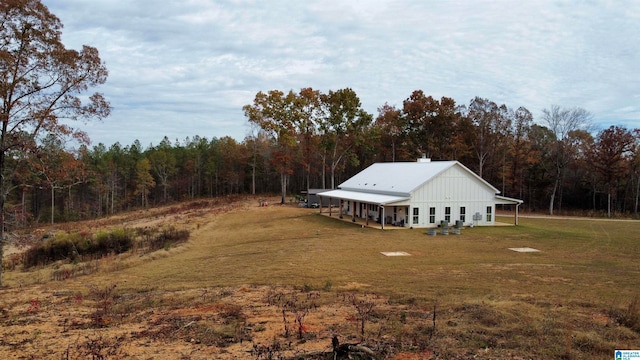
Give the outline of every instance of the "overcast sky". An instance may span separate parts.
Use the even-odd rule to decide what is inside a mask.
[[[623,125],[630,129],[640,127],[640,1],[479,1],[289,0],[41,0],[64,23],[63,40],[67,48],[80,49],[83,43],[97,48],[110,73],[107,84],[100,88],[113,107],[112,115],[103,121],[80,126],[90,135],[93,143],[131,145],[137,138],[145,148],[150,144],[157,145],[165,135],[173,142],[197,135],[208,138],[230,136],[240,141],[250,132],[241,106],[252,103],[257,92],[277,89],[285,91],[311,87],[325,92],[350,87],[359,95],[364,109],[376,116],[378,108],[386,102],[397,107],[417,88],[434,97],[450,96],[459,104],[468,104],[473,97],[479,96],[515,109],[523,105],[539,120],[543,109],[555,104],[564,107],[582,107],[593,114],[596,126]]]

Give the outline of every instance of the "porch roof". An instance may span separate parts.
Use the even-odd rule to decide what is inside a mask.
[[[519,205],[523,203],[523,200],[497,195],[495,197],[496,201],[495,202],[496,204],[513,205]]]
[[[334,198],[346,200],[352,200],[360,202],[367,203],[382,205],[397,203],[403,201],[409,200],[411,198],[408,196],[399,196],[380,194],[362,192],[342,190],[333,190],[322,192],[317,195],[321,197]]]

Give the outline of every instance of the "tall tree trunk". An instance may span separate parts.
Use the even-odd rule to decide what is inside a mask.
[[[21,219],[20,223],[21,227],[26,227],[26,190],[23,186],[22,190],[21,199]]]
[[[307,195],[309,194],[310,184],[310,165],[306,166],[306,185]]]
[[[54,224],[54,217],[55,199],[55,191],[54,193],[55,188],[52,184],[51,189],[51,224]]]
[[[0,176],[0,287],[4,286],[3,285],[3,260],[3,249],[5,241],[4,240],[5,230],[4,232],[5,224],[5,210],[6,193],[4,189],[4,176]],[[5,162],[4,141],[4,135],[3,138],[0,142],[0,169],[5,169]],[[6,130],[6,126],[7,122],[5,121],[3,124],[3,135]]]
[[[110,214],[113,214],[114,212],[115,195],[116,189],[116,179],[115,179],[113,180],[112,180],[110,196],[110,206],[110,210],[108,207],[107,211],[111,210],[110,211]],[[109,203],[109,199],[107,199],[108,201]]]
[[[562,212],[563,197],[564,193],[564,189],[565,189],[563,185],[565,183],[564,179],[565,181],[566,172],[562,171],[560,176],[560,180],[558,184],[557,195],[557,208],[558,212]]]
[[[331,165],[331,174],[330,172],[331,180],[331,189],[335,189],[335,165],[333,162]]]
[[[638,211],[638,198],[640,198],[640,176],[638,176],[638,181],[636,184],[636,203],[634,209],[634,210],[637,215]]]
[[[560,178],[560,168],[557,168],[554,185],[550,198],[549,207],[549,215],[553,215],[554,205],[556,194],[559,186]]]
[[[281,176],[281,204],[285,204],[286,192],[286,182],[287,184],[286,176],[287,176],[283,169],[280,174]]]
[[[323,153],[322,158],[322,189],[326,189],[326,153]]]
[[[478,166],[479,166],[478,170],[478,174],[482,179],[483,175],[483,170],[485,163],[486,158],[486,154],[481,152],[479,152],[478,155],[478,159],[479,161]]]
[[[395,140],[392,140],[392,162],[395,162],[395,151],[396,153],[395,144]]]
[[[255,159],[254,157],[254,161],[252,164],[252,182],[251,191],[252,195],[255,195],[256,191],[256,166]]]
[[[167,201],[167,183],[165,182],[163,182],[163,203],[166,203]]]

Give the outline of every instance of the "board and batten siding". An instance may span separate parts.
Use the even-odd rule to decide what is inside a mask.
[[[419,222],[411,225],[418,227],[426,227],[437,226],[445,217],[445,207],[451,207],[451,224],[460,219],[460,208],[465,206],[465,225],[473,224],[478,225],[493,225],[495,218],[495,192],[489,186],[459,166],[453,166],[412,192],[411,209],[417,207],[419,211]],[[429,211],[431,207],[436,207],[435,224],[429,222]],[[479,212],[483,218],[479,221],[473,221],[473,215]],[[487,222],[487,207],[491,207],[491,220]],[[410,216],[414,210],[410,210]]]

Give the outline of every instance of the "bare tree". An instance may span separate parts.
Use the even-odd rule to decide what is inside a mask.
[[[565,172],[565,168],[572,159],[573,147],[571,139],[571,134],[576,130],[585,129],[589,127],[591,123],[592,115],[584,109],[575,107],[570,109],[562,108],[557,105],[553,105],[548,109],[543,109],[543,121],[555,136],[555,141],[553,145],[552,153],[554,164],[554,175],[552,192],[550,197],[549,206],[549,214],[553,216],[554,207],[556,196],[562,184]]]

